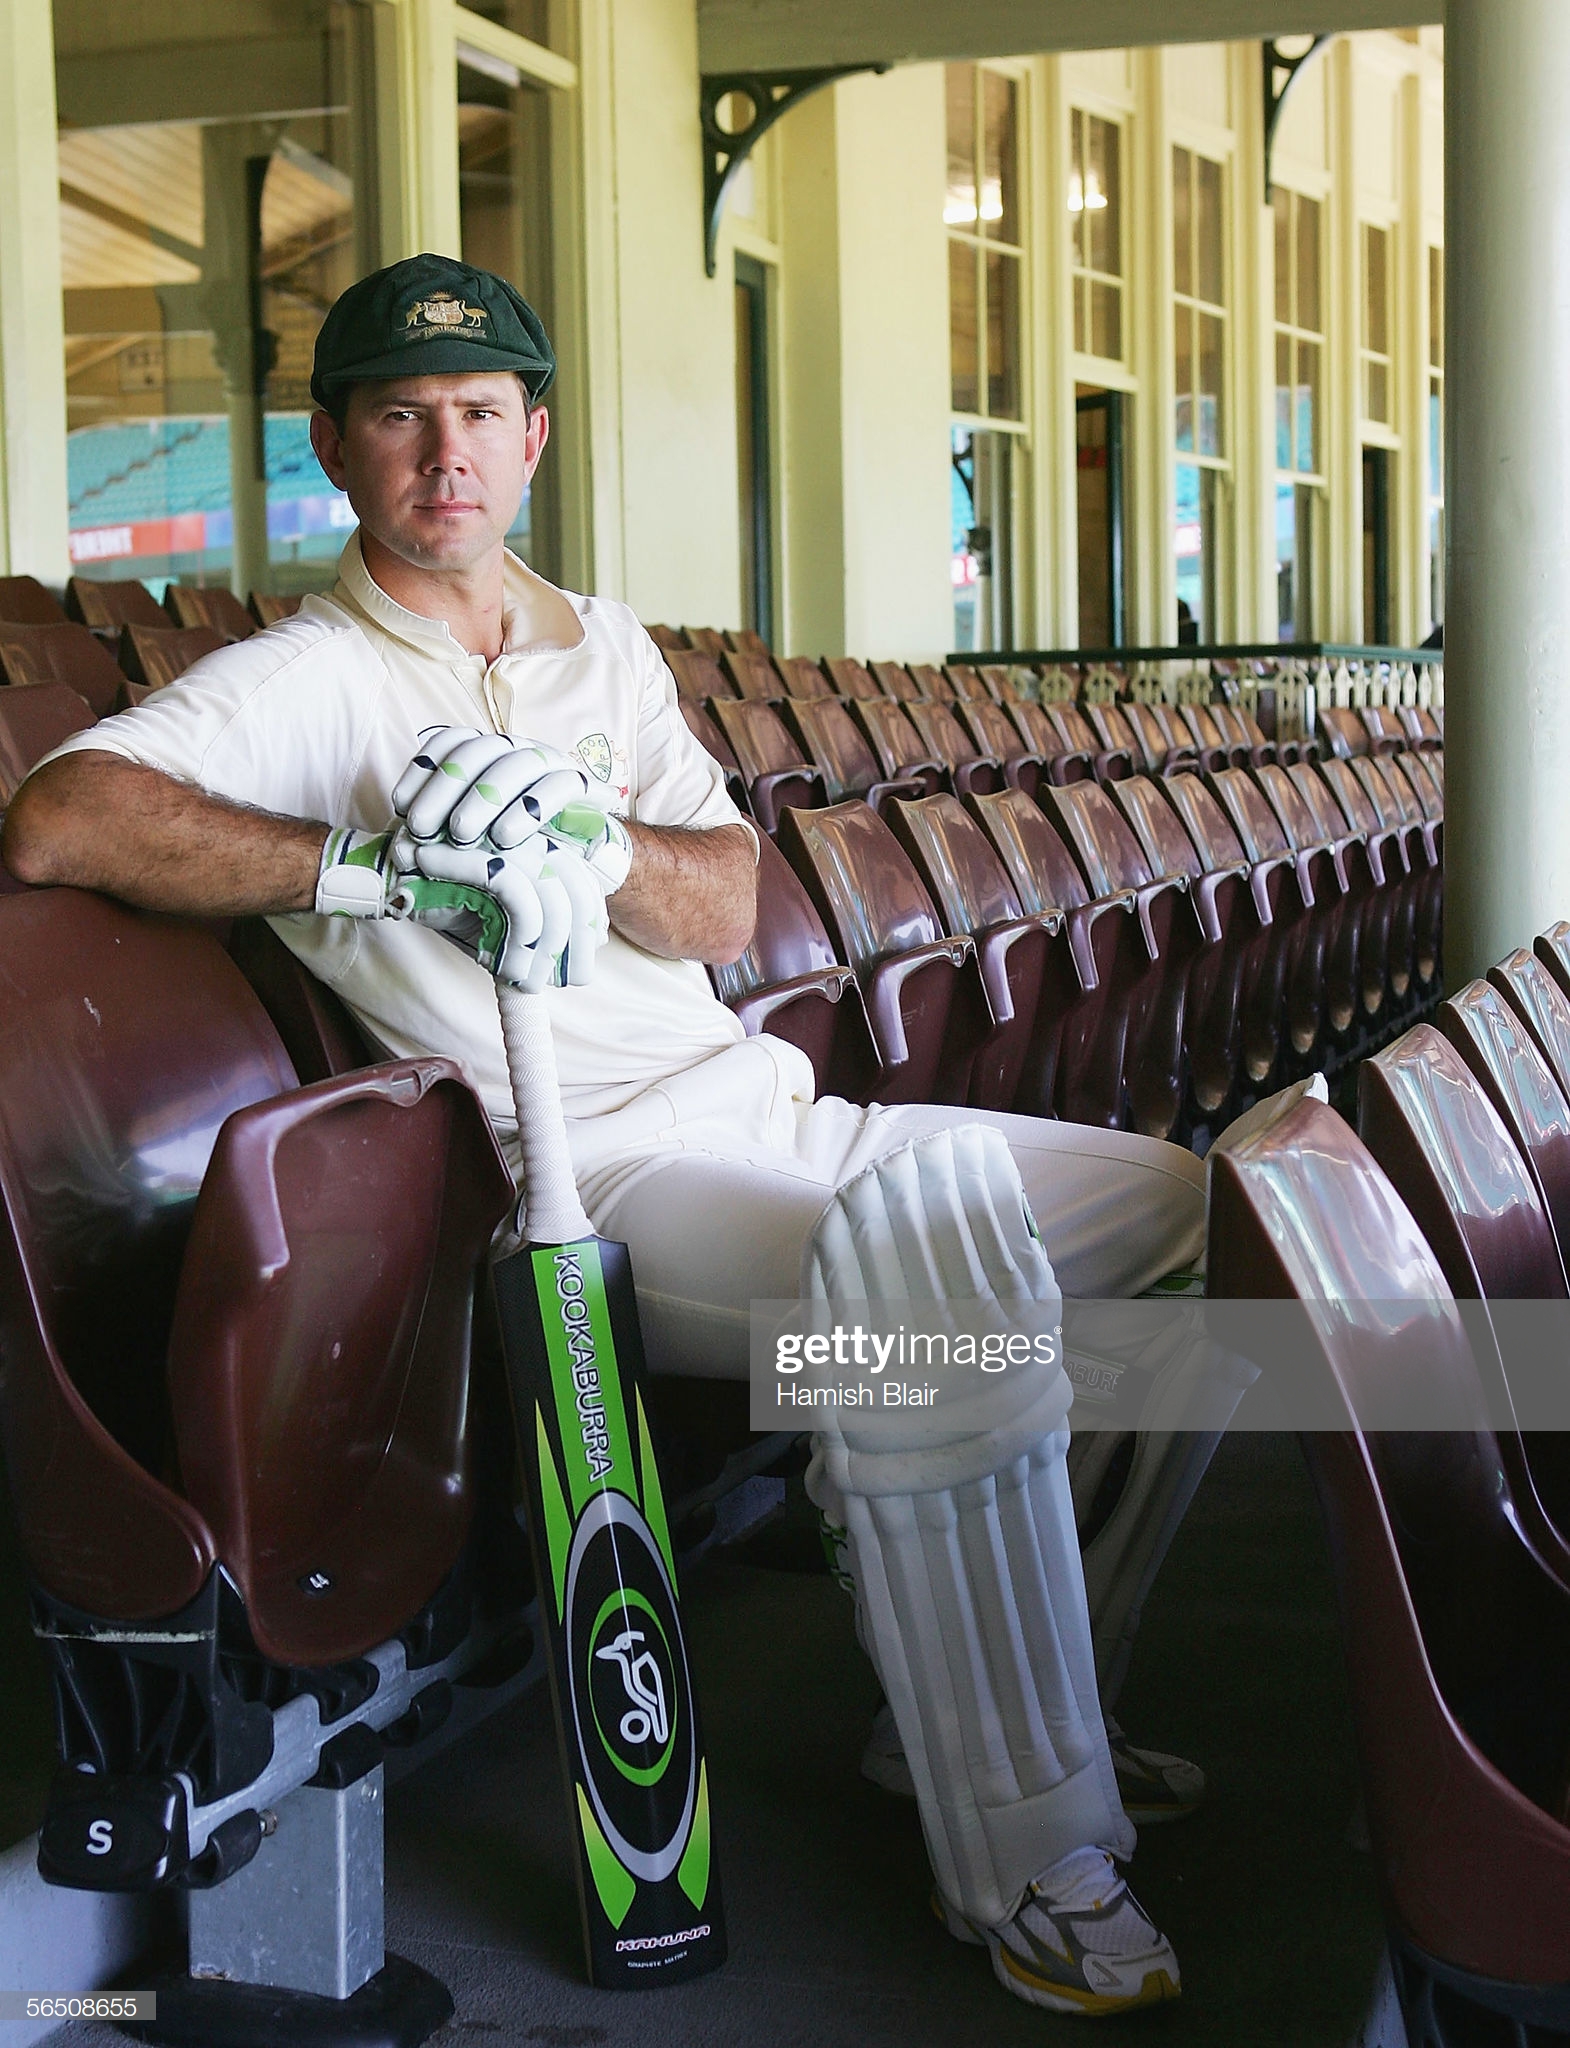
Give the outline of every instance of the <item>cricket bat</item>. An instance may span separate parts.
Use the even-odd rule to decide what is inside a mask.
[[[680,1981],[717,1968],[726,1958],[726,1937],[711,1838],[709,1784],[679,1606],[674,1557],[642,1393],[645,1368],[628,1248],[597,1237],[582,1207],[572,1172],[545,999],[497,983],[524,1164],[526,1244],[493,1265],[493,1284],[513,1404],[528,1471],[530,1524],[568,1802],[589,1978],[598,1987],[635,1988]]]

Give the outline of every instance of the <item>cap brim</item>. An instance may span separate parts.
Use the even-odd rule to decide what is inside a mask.
[[[323,405],[333,393],[357,382],[429,375],[515,373],[523,379],[531,404],[539,401],[555,377],[555,364],[543,366],[537,357],[528,357],[484,343],[445,335],[414,345],[405,345],[370,360],[312,379],[312,396]]]

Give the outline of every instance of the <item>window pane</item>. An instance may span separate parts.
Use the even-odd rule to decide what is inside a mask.
[[[1320,397],[1322,352],[1320,344],[1299,340],[1296,349],[1297,380],[1295,398],[1295,466],[1299,471],[1318,473],[1320,466],[1317,435],[1321,409]]]
[[[543,46],[550,47],[548,0],[461,0],[465,7]]]
[[[1298,196],[1296,200],[1297,277],[1296,326],[1315,332],[1323,332],[1323,324],[1320,310],[1319,255],[1319,235],[1320,207],[1318,202]]]
[[[975,163],[975,67],[968,64],[949,64],[946,68],[947,142],[947,184],[944,213],[946,224],[974,228],[977,221]]]
[[[321,472],[308,440],[313,345],[327,306],[377,259],[365,10],[327,0],[276,0],[265,9],[128,8],[114,0],[80,0],[56,10],[70,550],[77,573],[163,584],[171,580],[281,591],[328,587],[354,513]]]
[[[1199,156],[1196,160],[1196,258],[1197,277],[1196,296],[1212,304],[1224,304],[1222,221],[1222,169],[1221,164]]]
[[[987,297],[987,412],[1001,417],[1016,418],[1020,417],[1019,365],[1019,257],[990,250],[986,255]]]
[[[1016,245],[1020,240],[1017,181],[1016,81],[995,72],[982,72],[984,124],[981,217],[984,232],[992,238]]]
[[[1297,494],[1294,486],[1289,483],[1277,483],[1275,500],[1275,551],[1278,606],[1278,638],[1285,643],[1300,638],[1297,628]]]
[[[1088,158],[1084,195],[1085,220],[1089,267],[1106,275],[1121,276],[1121,210],[1119,150],[1120,132],[1116,124],[1092,116],[1088,123]]]
[[[1281,324],[1292,324],[1291,288],[1292,282],[1291,247],[1291,211],[1292,193],[1277,185],[1273,193],[1272,206],[1274,222],[1275,268],[1274,274],[1275,318]]]
[[[977,302],[977,252],[971,245],[952,238],[949,243],[949,272],[952,401],[954,411],[974,413],[980,410],[978,309]]]
[[[1218,457],[1223,451],[1222,432],[1223,322],[1214,315],[1200,314],[1199,319],[1199,453]]]
[[[1174,241],[1174,288],[1179,294],[1191,295],[1193,287],[1192,252],[1192,159],[1189,151],[1174,147],[1173,156]]]
[[[1441,382],[1436,376],[1429,379],[1429,494],[1431,498],[1442,499],[1444,490],[1443,465],[1443,419]]]
[[[1366,365],[1366,390],[1367,394],[1366,415],[1371,421],[1388,423],[1388,370],[1384,363],[1369,359]]]
[[[1365,346],[1378,355],[1388,355],[1387,266],[1387,236],[1385,230],[1365,226]],[[1384,418],[1383,411],[1375,417]]]
[[[1089,346],[1089,332],[1088,309],[1090,285],[1082,276],[1074,279],[1074,346],[1077,351],[1086,352]]]
[[[1175,367],[1175,445],[1180,450],[1193,452],[1195,448],[1194,405],[1194,370],[1192,344],[1193,314],[1188,307],[1180,305],[1175,308],[1174,347]]]
[[[1291,362],[1292,344],[1289,336],[1278,333],[1276,341],[1275,426],[1275,461],[1278,469],[1291,469],[1292,465],[1292,374]]]
[[[1173,536],[1177,606],[1176,632],[1179,643],[1192,639],[1203,640],[1210,637],[1205,594],[1211,581],[1206,560],[1207,531],[1207,513],[1213,503],[1209,474],[1190,462],[1176,464]]]
[[[1107,359],[1121,360],[1121,311],[1122,293],[1120,287],[1096,281],[1089,285],[1091,305],[1091,354]]]
[[[1088,117],[1079,108],[1071,111],[1071,162],[1067,204],[1071,219],[1071,244],[1074,263],[1083,265],[1086,259],[1086,241],[1084,229],[1085,130]]]

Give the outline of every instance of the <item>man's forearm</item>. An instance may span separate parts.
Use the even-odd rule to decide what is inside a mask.
[[[706,830],[672,829],[628,824],[634,859],[625,883],[607,900],[612,926],[632,942],[662,957],[720,964],[737,959],[750,941],[756,920],[756,866],[754,845],[745,826],[729,825]]]
[[[13,876],[34,885],[68,885],[100,890],[145,908],[196,916],[276,914],[313,908],[325,825],[281,817],[225,802],[164,774],[105,751],[83,751],[50,763],[25,782],[7,811],[1,852]]]

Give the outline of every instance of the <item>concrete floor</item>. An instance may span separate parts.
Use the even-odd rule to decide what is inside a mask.
[[[706,1720],[732,1960],[710,1979],[645,1995],[596,1993],[583,1983],[563,1803],[547,1698],[536,1690],[389,1792],[388,1944],[438,1973],[458,2003],[441,2048],[720,2047],[741,2040],[799,2048],[987,2048],[1085,2038],[1084,2024],[1026,2009],[995,1986],[984,1954],[951,1941],[927,1914],[928,1878],[914,1810],[862,1782],[856,1766],[877,1690],[852,1634],[849,1603],[826,1577],[718,1556],[693,1574],[686,1603]],[[1146,1833],[1132,1869],[1136,1890],[1176,1943],[1185,1978],[1182,2004],[1098,2026],[1098,2043],[1199,2043],[1211,2048],[1347,2048],[1367,2004],[1381,1942],[1371,1865],[1351,1844],[1355,1770],[1328,1572],[1313,1498],[1290,1440],[1243,1434],[1226,1440],[1153,1595],[1120,1715],[1134,1739],[1195,1757],[1211,1772],[1212,1800],[1188,1823]],[[0,1671],[12,1737],[0,1759],[0,1818],[8,1840],[34,1822],[46,1765],[45,1724],[11,1592],[0,1586]],[[74,2026],[55,2036],[61,2048],[107,2048],[121,2036]]]

